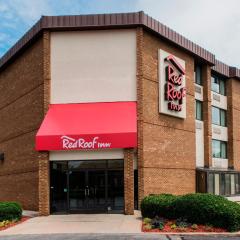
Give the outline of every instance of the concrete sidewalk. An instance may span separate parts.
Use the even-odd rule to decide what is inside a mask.
[[[135,215],[111,214],[82,214],[60,215],[52,215],[45,217],[37,217],[27,220],[27,221],[13,227],[0,232],[0,236],[12,235],[25,234],[35,234],[74,233],[141,233],[141,215],[139,211],[135,211]]]
[[[167,234],[163,235],[161,234],[139,233],[129,233],[125,234],[121,233],[114,233],[108,234],[100,233],[96,234],[92,233],[85,234],[87,233],[74,233],[72,234],[42,234],[34,235],[28,234],[24,235],[20,234],[21,235],[16,235],[0,236],[0,240],[56,240],[240,240],[239,236],[220,235],[201,236],[203,235],[171,235]]]

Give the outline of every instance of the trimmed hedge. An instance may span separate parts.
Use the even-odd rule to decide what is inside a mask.
[[[240,206],[238,203],[232,202],[223,197],[210,194],[199,193],[195,194],[189,194],[181,196],[175,196],[168,194],[155,195],[146,197],[142,200],[141,206],[142,216],[152,218],[156,216],[160,216],[172,219],[185,218],[191,223],[210,225],[227,229],[229,231],[236,231],[240,230]]]
[[[159,216],[169,218],[171,218],[170,213],[170,208],[177,197],[171,194],[162,194],[158,195],[151,195],[144,198],[141,203],[141,212],[143,217],[146,218],[154,218],[155,216]]]
[[[0,202],[0,221],[9,220],[20,220],[22,216],[22,208],[20,204],[16,202]]]

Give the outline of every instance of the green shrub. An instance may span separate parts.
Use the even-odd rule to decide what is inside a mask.
[[[197,230],[198,226],[197,224],[192,224],[191,228],[194,230]]]
[[[149,218],[144,218],[143,221],[144,224],[148,224],[151,223],[152,220]]]
[[[147,224],[144,226],[144,230],[151,230],[152,229],[152,225],[151,224]]]
[[[190,223],[205,224],[212,225],[215,227],[219,227],[227,229],[229,231],[236,231],[240,229],[240,205],[234,202],[232,202],[223,197],[210,194],[204,194],[198,193],[196,194],[188,194],[177,198],[172,204],[170,208],[172,212],[174,212],[175,217],[183,217],[187,219]]]
[[[219,227],[227,229],[229,231],[235,231],[240,230],[240,205],[234,202],[232,202],[223,197],[210,194],[198,193],[196,194],[189,194],[181,196],[175,196],[168,194],[155,195],[146,197],[142,200],[141,206],[142,216],[152,218],[156,216],[164,217],[172,219],[185,218],[189,223],[198,224],[211,225],[215,227]]]
[[[171,217],[171,214],[169,210],[172,203],[177,197],[173,195],[169,194],[161,194],[159,195],[151,195],[144,198],[141,203],[141,212],[143,217],[146,218],[153,218],[156,216],[167,217]]]
[[[11,220],[17,220],[21,219],[22,215],[22,208],[20,204],[16,202],[0,202],[0,221]]]

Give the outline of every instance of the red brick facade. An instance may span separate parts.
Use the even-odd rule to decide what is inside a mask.
[[[125,149],[124,152],[124,204],[125,208],[124,210],[125,214],[130,215],[132,215],[134,212],[134,150],[132,149]]]
[[[139,26],[136,32],[137,47],[136,52],[137,70],[137,111],[138,139],[137,154],[138,176],[138,200],[149,194],[167,193],[178,194],[196,192],[196,159],[195,100],[194,67],[195,62],[200,60],[193,55],[176,45],[167,41]],[[50,211],[50,196],[49,152],[40,153],[34,150],[36,133],[48,109],[50,100],[51,65],[50,60],[50,31],[44,31],[41,36],[6,66],[0,70],[0,117],[1,121],[0,130],[0,152],[4,152],[5,158],[3,162],[0,161],[0,201],[19,201],[25,209],[37,210],[42,215],[48,215]],[[159,113],[159,87],[158,54],[159,49],[166,51],[185,61],[186,65],[186,85],[187,91],[186,102],[187,116],[185,120],[165,115]],[[227,79],[228,123],[228,157],[230,167],[240,171],[240,81],[235,77]],[[212,148],[211,143],[212,137],[211,102],[211,66],[206,63],[202,63],[203,90],[204,153],[204,167],[212,167]],[[124,174],[125,214],[133,214],[134,206],[134,149],[124,149]]]
[[[137,34],[138,48],[138,95],[139,114],[138,121],[139,125],[138,129],[139,143],[138,149],[139,193],[139,199],[149,194],[164,193],[168,193],[181,194],[195,191],[195,116],[194,103],[195,105],[193,76],[194,70],[194,59],[186,53],[145,31],[139,29]],[[184,120],[165,115],[159,113],[158,97],[158,49],[162,49],[182,59],[186,62],[187,111],[187,118]]]
[[[228,152],[229,166],[238,171],[240,171],[240,82],[237,80],[232,78],[227,80],[227,90],[228,108],[228,112],[227,116],[228,122]]]
[[[39,160],[39,211],[41,215],[49,215],[50,213],[50,183],[49,162],[49,156],[48,152],[43,152],[40,159]],[[44,74],[43,72],[44,90],[43,97],[44,103],[43,107],[44,109],[44,114],[46,114],[49,106],[50,100],[50,78],[51,80],[50,73],[50,32],[44,32],[43,35],[43,64]]]
[[[207,167],[211,167],[212,165],[212,127],[211,108],[211,70],[210,66],[204,65],[202,71],[202,76],[204,80],[203,83],[203,112],[204,132],[204,166]]]
[[[43,76],[43,40],[40,38],[34,43],[4,69],[0,71],[0,117],[1,121],[0,130],[0,151],[5,153],[5,159],[0,165],[0,201],[19,201],[25,209],[38,210],[39,200],[38,202],[39,193],[38,189],[39,179],[39,169],[38,162],[42,155],[35,151],[35,136],[44,116],[43,105],[44,107],[43,95],[44,91]]]

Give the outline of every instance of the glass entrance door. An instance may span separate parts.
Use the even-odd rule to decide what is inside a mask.
[[[68,161],[69,177],[69,211],[80,211],[85,212],[98,210],[99,211],[106,211],[106,173],[107,161],[101,161],[92,160],[90,161]]]
[[[73,210],[78,210],[85,209],[87,206],[87,191],[86,187],[87,177],[87,172],[83,170],[75,171],[70,170],[69,173],[69,209],[75,211]]]
[[[68,191],[67,166],[67,162],[53,162],[51,165],[51,174],[50,178],[51,184],[50,188],[51,208],[51,212],[59,212],[59,213],[63,212],[67,212],[68,208],[67,200],[68,196]]]
[[[64,211],[69,212],[105,212],[113,210],[123,210],[124,196],[123,160],[88,160],[84,161],[69,161],[55,162],[51,163],[51,208],[52,212],[60,212]]]
[[[88,209],[93,210],[102,210],[100,209],[106,210],[106,174],[105,170],[100,170],[94,171],[96,170],[89,170],[88,173],[88,186],[87,184],[88,192]]]
[[[105,175],[105,171],[99,170],[95,171],[89,170],[84,170],[80,171],[69,171],[69,211],[78,211],[101,210],[105,211],[106,207],[106,192],[105,185],[106,187]]]

